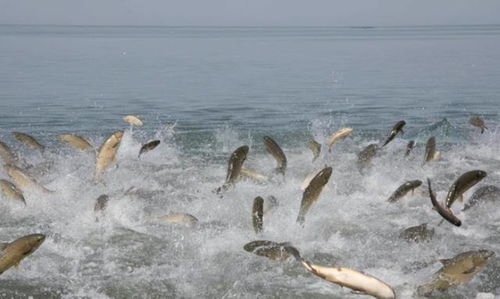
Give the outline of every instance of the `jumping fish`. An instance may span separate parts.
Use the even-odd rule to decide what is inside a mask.
[[[24,197],[21,191],[12,183],[6,180],[2,179],[0,179],[0,188],[4,194],[5,195],[13,199],[22,201],[23,202],[26,206],[26,202]]]
[[[3,142],[0,141],[0,157],[3,160],[4,164],[9,164],[14,165],[17,163],[17,159],[14,155],[10,148]]]
[[[414,180],[412,181],[408,181],[403,184],[399,187],[397,189],[389,198],[388,201],[391,202],[395,202],[406,195],[408,192],[412,191],[412,192],[422,184],[422,181],[418,180]]]
[[[431,184],[430,179],[427,179],[429,192],[431,201],[433,206],[444,219],[456,226],[461,226],[461,222],[453,213],[450,208],[448,208],[445,204],[444,206],[438,203],[434,194],[431,188]]]
[[[269,179],[268,177],[257,172],[244,166],[242,166],[240,171],[240,175],[244,175],[245,176],[254,179],[258,181],[268,181]]]
[[[272,155],[275,159],[277,162],[277,171],[280,173],[284,175],[287,165],[287,159],[284,153],[280,147],[272,138],[268,136],[264,136],[263,139],[264,144],[268,153]]]
[[[378,298],[385,299],[393,299],[397,297],[392,287],[375,277],[349,268],[341,267],[327,267],[316,265],[302,259],[301,262],[308,271],[317,276],[325,280],[339,285],[342,287],[347,287],[355,291]]]
[[[115,161],[117,152],[124,133],[123,131],[117,131],[112,134],[102,145],[99,150],[97,155],[96,162],[95,179],[98,180],[101,178],[102,174],[109,164]]]
[[[124,121],[136,126],[143,126],[143,122],[136,116],[132,115],[126,115],[128,116],[124,116],[123,119]]]
[[[290,245],[288,242],[280,243],[264,240],[258,240],[247,243],[243,247],[245,251],[253,253],[257,255],[266,257],[270,259],[279,261],[283,261],[287,259],[293,255],[296,259],[299,255],[297,249]]]
[[[463,194],[469,189],[482,180],[488,174],[484,171],[480,170],[473,170],[465,173],[460,176],[451,186],[448,192],[446,199],[446,205],[449,209],[458,197],[463,201]]]
[[[300,187],[300,190],[304,191],[309,185],[311,181],[316,175],[318,172],[317,168],[316,170],[314,170],[306,176],[302,183]],[[328,186],[325,186],[324,190],[329,190]]]
[[[308,143],[308,146],[311,150],[313,154],[313,162],[318,158],[321,152],[321,144],[320,144],[314,140],[310,140]]]
[[[380,147],[376,144],[370,144],[362,150],[358,155],[358,157],[357,164],[360,171],[361,171],[368,166],[373,158],[377,153]]]
[[[30,135],[24,133],[18,132],[14,132],[12,133],[15,138],[29,147],[36,149],[37,149],[43,152],[45,148],[43,145],[38,142],[35,138]]]
[[[298,216],[296,221],[301,224],[304,224],[305,216],[314,202],[317,200],[321,192],[330,179],[332,172],[332,167],[326,167],[317,174],[311,181],[308,186],[304,191]]]
[[[397,134],[401,132],[403,135],[404,133],[403,128],[406,124],[407,123],[403,120],[401,120],[396,123],[391,130],[388,137],[382,146],[383,147],[385,146],[395,138]]]
[[[345,127],[340,129],[330,136],[327,143],[328,144],[329,152],[331,152],[333,145],[336,141],[340,140],[348,136],[353,130],[353,129],[349,127]]]
[[[28,175],[20,168],[16,166],[12,165],[4,165],[4,168],[9,176],[13,179],[17,186],[22,190],[31,188],[41,192],[48,193],[53,193],[54,191],[48,189],[39,184],[39,183]]]
[[[263,227],[263,209],[264,201],[262,197],[259,196],[254,199],[252,213],[252,221],[254,229],[256,233],[260,233],[262,231]]]
[[[428,229],[427,227],[427,223],[425,223],[420,225],[411,227],[405,229],[400,233],[399,237],[408,241],[419,242],[430,240],[434,235],[435,231],[434,232],[434,228]]]
[[[453,258],[440,260],[443,265],[443,267],[434,274],[431,282],[420,286],[417,290],[418,295],[428,296],[435,290],[444,290],[467,282],[483,268],[491,257],[495,256],[494,252],[487,250],[478,250],[476,251],[469,251],[459,254]]]
[[[500,188],[497,187],[493,185],[487,185],[477,189],[473,194],[465,205],[462,211],[468,210],[469,209],[475,206],[481,202],[485,200],[489,200],[500,199]]]
[[[244,145],[236,149],[231,155],[228,162],[227,173],[225,183],[220,187],[216,189],[216,193],[220,193],[227,190],[236,183],[239,178],[241,172],[242,166],[245,160],[249,150],[248,146]]]
[[[18,267],[22,259],[23,259],[31,254],[42,244],[45,239],[45,236],[41,234],[32,234],[19,238],[14,241],[10,243],[0,243],[0,274],[1,274],[13,266]]]
[[[107,204],[109,200],[109,196],[105,194],[101,194],[97,199],[94,208],[94,212],[103,211],[104,211],[107,206]]]
[[[89,150],[93,149],[93,147],[86,139],[79,135],[71,133],[67,133],[63,134],[59,134],[58,136],[61,141],[65,142],[73,147],[77,149],[84,150]]]
[[[436,141],[434,136],[432,137],[431,137],[427,140],[425,154],[424,159],[424,163],[422,164],[426,164],[425,163],[435,159],[438,159],[440,155],[439,151],[436,151]]]
[[[414,147],[415,143],[415,142],[416,141],[412,140],[408,142],[405,154],[405,156],[409,156],[410,153]]]
[[[484,121],[481,117],[480,117],[476,115],[474,116],[472,116],[469,121],[470,124],[481,129],[481,134],[483,134],[485,129],[489,129],[485,126]]]
[[[194,216],[190,214],[186,213],[171,213],[157,218],[158,220],[169,223],[177,224],[181,224],[190,227],[196,226],[198,222],[198,219]]]
[[[138,157],[139,157],[144,153],[150,151],[154,149],[160,144],[160,140],[154,140],[149,142],[148,142],[142,146],[139,152]]]

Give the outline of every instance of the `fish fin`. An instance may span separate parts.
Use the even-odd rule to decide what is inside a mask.
[[[443,265],[444,266],[445,266],[451,263],[453,261],[450,259],[441,259],[439,260]]]
[[[467,270],[461,273],[464,274],[470,274],[474,273],[477,268],[478,267],[472,267],[472,268]]]
[[[285,246],[287,252],[293,256],[296,260],[296,261],[300,262],[304,259],[301,256],[299,251],[294,247],[288,244],[291,244],[287,242],[283,244],[287,244],[286,247]]]
[[[460,202],[462,202],[463,204],[464,200],[464,196],[462,195],[461,194],[459,198],[458,198]]]
[[[440,158],[441,156],[441,155],[440,151],[435,151],[434,155],[433,156],[433,160],[436,160]]]
[[[7,247],[9,243],[7,242],[3,243],[0,243],[0,251],[2,251]]]
[[[14,265],[17,271],[18,269],[19,271],[20,262],[21,261],[18,262]]]
[[[404,134],[404,133],[403,129],[400,130],[402,137]]]

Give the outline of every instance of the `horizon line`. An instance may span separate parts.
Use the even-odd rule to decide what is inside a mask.
[[[500,23],[469,24],[440,24],[424,25],[420,24],[408,25],[163,25],[143,24],[139,25],[123,24],[114,24],[116,25],[108,24],[18,24],[10,23],[4,24],[0,23],[0,26],[29,26],[34,27],[38,26],[67,27],[160,27],[183,28],[330,28],[334,27],[341,28],[360,28],[360,29],[400,27],[447,27],[470,26],[500,26]]]

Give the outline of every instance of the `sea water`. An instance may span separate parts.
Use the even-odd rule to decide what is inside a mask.
[[[491,202],[462,213],[459,201],[452,208],[464,224],[459,228],[443,222],[426,195],[426,178],[431,178],[438,200],[443,200],[452,182],[465,171],[482,168],[489,175],[464,196],[467,200],[475,189],[486,184],[499,185],[500,26],[342,27],[121,27],[92,26],[0,26],[0,139],[11,147],[28,173],[54,193],[25,192],[27,207],[1,195],[0,241],[6,242],[31,233],[43,233],[48,237],[38,250],[21,262],[20,270],[10,269],[0,276],[0,297],[165,298],[354,298],[359,296],[310,274],[295,261],[277,262],[243,251],[243,244],[259,239],[292,243],[308,261],[325,266],[346,266],[374,276],[393,286],[399,298],[412,298],[418,286],[428,281],[441,266],[438,260],[471,250],[488,249],[498,254],[468,283],[438,295],[447,298],[473,298],[479,295],[500,296],[500,221],[499,202]],[[94,182],[95,153],[75,150],[57,140],[57,134],[71,132],[84,136],[97,148],[115,130],[126,130],[115,163],[107,169],[101,182]],[[251,147],[244,165],[270,177],[269,183],[243,179],[221,198],[212,191],[224,183],[229,155],[242,144]],[[334,169],[329,183],[306,216],[304,228],[295,222],[303,192],[299,187],[307,175],[328,165]],[[357,168],[357,154],[370,143],[383,143],[391,127],[399,120],[406,120],[404,132],[377,154],[370,168],[362,173]],[[251,223],[251,210],[254,197],[276,196],[280,205],[264,217],[264,232],[256,236]],[[276,162],[265,150],[261,137],[271,135],[281,146],[289,161],[284,179],[275,172]],[[430,242],[410,243],[398,238],[400,230],[423,223],[436,230]],[[199,227],[191,228],[158,222],[155,218],[173,212],[187,212],[199,218]],[[405,180],[424,180],[424,185],[395,204],[386,200]],[[44,154],[26,147],[10,135],[14,130],[31,134],[47,147]],[[434,135],[442,158],[422,166],[426,139]],[[346,125],[354,129],[351,135],[335,144],[330,154],[324,143],[331,134]],[[98,222],[93,207],[100,194],[110,195],[109,205]],[[484,134],[467,123],[471,115],[481,114],[488,128]],[[137,158],[141,145],[154,138],[162,141],[158,148]],[[323,144],[321,156],[315,162],[306,142],[313,139]],[[146,125],[134,128],[121,120],[126,114],[138,115]],[[405,159],[406,142],[416,140],[416,149]],[[10,179],[2,167],[0,177]],[[126,194],[131,186],[138,192]]]

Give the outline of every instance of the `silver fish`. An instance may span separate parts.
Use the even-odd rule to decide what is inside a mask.
[[[414,147],[415,143],[415,142],[416,141],[412,140],[408,142],[405,154],[405,156],[409,156],[410,153]]]
[[[143,145],[140,150],[138,156],[139,157],[144,153],[150,151],[154,149],[160,144],[160,140],[153,140]]]
[[[408,192],[412,191],[412,192],[422,184],[422,181],[418,180],[414,180],[412,181],[408,181],[403,184],[389,197],[388,201],[391,202],[395,202],[406,195]]]
[[[26,205],[26,202],[24,197],[21,191],[12,183],[6,180],[2,179],[0,179],[0,188],[5,195],[13,199],[21,201]]]
[[[440,260],[443,265],[443,267],[434,274],[432,281],[417,288],[418,295],[428,296],[435,290],[444,290],[467,282],[485,266],[489,259],[495,255],[494,252],[487,250],[479,250],[475,251],[469,251],[459,254],[453,258]]]
[[[0,159],[1,157],[5,165],[6,164],[16,165],[17,161],[17,159],[15,155],[14,155],[12,151],[5,143],[0,141]]]
[[[434,228],[428,229],[427,227],[427,223],[425,223],[420,225],[407,228],[400,233],[399,237],[408,241],[419,242],[426,241],[432,239],[435,233]]]
[[[257,255],[266,257],[270,259],[279,261],[283,261],[287,259],[292,256],[296,258],[300,256],[297,249],[292,246],[287,242],[283,243],[279,243],[271,241],[265,240],[256,240],[258,241],[253,241],[246,244],[243,247],[245,251],[253,253]]]
[[[89,150],[93,149],[93,146],[83,137],[79,135],[70,133],[66,133],[64,134],[59,134],[58,136],[60,140],[68,144],[77,149],[84,150]]]
[[[101,178],[104,171],[110,164],[116,160],[116,154],[119,148],[124,132],[122,131],[118,131],[109,136],[106,140],[101,146],[97,154],[96,160],[95,179],[98,180]]]
[[[29,147],[36,149],[37,149],[43,152],[45,148],[42,144],[41,144],[32,136],[24,133],[18,132],[12,132],[13,136],[18,140],[22,142]]]
[[[175,224],[179,224],[184,225],[189,227],[193,227],[197,225],[198,223],[198,219],[194,216],[190,214],[186,213],[171,213],[157,218],[158,220],[169,223]]]
[[[311,150],[313,154],[313,162],[318,158],[321,152],[321,144],[320,144],[314,140],[310,140],[308,143],[308,146]]]
[[[4,165],[4,168],[9,176],[13,179],[17,187],[24,191],[27,189],[31,189],[35,190],[39,192],[48,193],[53,193],[54,191],[48,189],[39,184],[37,181],[28,175],[20,168],[16,166],[12,165]]]
[[[348,136],[353,130],[353,129],[349,127],[345,127],[340,129],[330,136],[327,143],[328,144],[329,152],[333,151],[332,150],[332,148],[335,142],[344,138]]]
[[[497,187],[493,185],[487,185],[477,189],[473,194],[465,205],[462,211],[463,211],[467,210],[486,200],[491,200],[500,199],[500,188]]]
[[[436,141],[434,136],[428,139],[426,145],[426,149],[424,159],[424,165],[425,163],[437,158],[439,154],[440,153],[436,151]]]
[[[262,231],[263,227],[263,217],[264,211],[263,213],[264,199],[259,196],[254,199],[252,211],[252,221],[254,229],[256,233],[260,233]]]
[[[31,254],[42,244],[45,239],[45,236],[41,234],[32,234],[19,238],[14,241],[10,243],[0,243],[0,274],[1,274],[13,266],[19,266],[20,261],[25,258]]]
[[[385,146],[395,138],[398,133],[404,133],[403,128],[406,124],[407,123],[403,120],[401,120],[396,123],[391,130],[388,137],[382,146],[383,147]]]
[[[362,150],[358,155],[358,157],[357,164],[360,171],[369,166],[371,161],[375,156],[380,148],[377,144],[370,144]]]
[[[268,136],[264,136],[263,139],[266,150],[276,159],[277,163],[277,171],[282,174],[283,174],[284,176],[287,165],[287,159],[284,153],[280,147],[272,138]]]
[[[303,259],[301,262],[306,269],[313,274],[325,280],[339,285],[343,287],[347,287],[355,291],[381,299],[393,299],[397,297],[392,287],[375,277],[346,267],[326,267],[314,264]]]
[[[236,149],[231,155],[229,159],[228,164],[226,179],[224,184],[220,187],[215,190],[218,194],[227,190],[236,183],[240,176],[242,166],[245,160],[249,150],[248,146],[244,145]]]
[[[483,134],[485,129],[488,129],[485,124],[483,119],[480,117],[476,115],[474,116],[472,116],[469,121],[470,124],[481,129],[481,134]]]
[[[431,201],[433,206],[444,219],[456,226],[461,226],[461,222],[453,213],[450,208],[448,208],[445,204],[444,206],[438,203],[434,194],[431,188],[431,184],[430,179],[427,179],[429,192]]]
[[[122,118],[124,121],[136,126],[143,126],[143,122],[136,116],[132,115],[127,115]]]
[[[317,174],[311,181],[308,186],[304,191],[298,216],[296,221],[301,224],[304,224],[305,216],[314,202],[318,199],[321,192],[330,179],[332,172],[332,167],[326,167]]]
[[[487,176],[487,172],[480,170],[473,170],[465,173],[460,176],[451,186],[448,192],[446,199],[446,205],[449,209],[457,198],[461,198],[461,201],[463,201],[463,194],[469,189],[479,182],[485,177]]]

